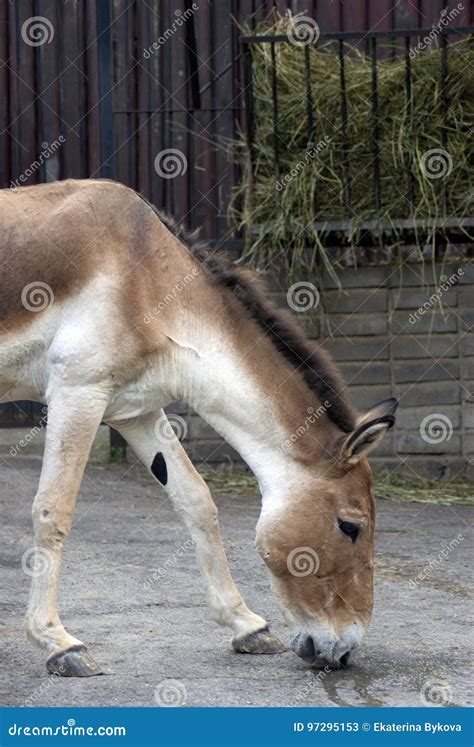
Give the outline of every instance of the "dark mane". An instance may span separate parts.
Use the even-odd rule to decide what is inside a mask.
[[[345,383],[329,356],[316,344],[310,345],[290,315],[278,309],[266,300],[256,277],[250,275],[249,271],[237,268],[223,252],[214,252],[209,245],[199,239],[196,232],[191,232],[145,200],[158,216],[167,229],[181,241],[201,264],[205,266],[220,285],[230,289],[245,308],[253,320],[257,322],[269,337],[274,345],[283,355],[302,375],[307,385],[317,396],[322,403],[329,402],[326,412],[331,421],[346,433],[355,429],[355,413],[344,395]]]

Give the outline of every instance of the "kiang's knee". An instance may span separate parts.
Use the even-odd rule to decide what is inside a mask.
[[[47,544],[61,544],[66,538],[69,532],[72,521],[72,513],[64,508],[60,508],[51,501],[38,495],[34,503],[32,513],[33,523],[36,540],[44,541]]]

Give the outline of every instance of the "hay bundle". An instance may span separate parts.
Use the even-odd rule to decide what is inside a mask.
[[[448,102],[446,124],[443,110],[441,49],[433,47],[429,52],[411,55],[411,107],[407,100],[404,48],[390,46],[390,58],[378,60],[378,115],[380,174],[380,211],[375,211],[373,192],[373,142],[372,79],[371,60],[359,51],[345,47],[345,72],[347,103],[347,141],[343,138],[339,56],[333,42],[309,48],[310,82],[314,129],[308,130],[308,104],[304,48],[290,43],[276,43],[278,120],[277,127],[280,167],[276,174],[272,112],[272,73],[271,44],[252,44],[255,123],[253,175],[249,169],[248,151],[243,133],[238,145],[239,160],[244,166],[244,179],[235,192],[232,207],[237,223],[249,229],[245,259],[264,266],[276,256],[288,272],[313,269],[319,258],[334,272],[334,263],[324,247],[325,231],[314,227],[314,221],[340,220],[349,217],[354,225],[350,237],[350,245],[356,248],[361,222],[375,219],[392,226],[394,221],[407,218],[424,219],[433,227],[445,217],[462,218],[473,214],[469,153],[474,97],[474,52],[468,40],[449,44],[445,94]],[[272,26],[260,26],[255,33],[287,33],[294,18],[278,16]],[[349,183],[350,213],[344,203],[344,163]],[[393,228],[392,239],[395,244],[400,232]],[[446,152],[431,154],[432,149],[441,149]]]

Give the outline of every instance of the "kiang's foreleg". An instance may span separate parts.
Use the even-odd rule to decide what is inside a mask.
[[[57,602],[61,562],[65,542],[71,528],[77,495],[92,443],[102,418],[106,404],[106,397],[104,393],[88,387],[57,389],[48,405],[48,418],[44,456],[39,485],[33,506],[34,541],[27,573],[32,576],[31,589],[26,620],[26,632],[29,639],[48,653],[47,668],[50,673],[68,676],[88,676],[101,673],[100,669],[87,652],[84,644],[66,631],[58,615]]]
[[[128,442],[138,457],[168,493],[177,514],[182,518],[194,540],[197,560],[204,579],[208,601],[213,619],[221,625],[227,626],[233,630],[232,645],[236,651],[244,653],[280,653],[286,649],[278,638],[269,632],[267,622],[248,608],[231,576],[219,529],[217,508],[213,501],[208,487],[191,462],[162,411],[135,418],[135,419],[113,424]]]

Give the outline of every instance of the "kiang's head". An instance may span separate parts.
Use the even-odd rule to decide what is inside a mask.
[[[393,424],[397,401],[390,398],[377,405],[359,419],[353,432],[340,438],[334,446],[334,457],[321,463],[314,474],[305,475],[299,490],[292,488],[291,495],[263,510],[257,526],[257,548],[271,574],[272,586],[289,620],[296,626],[297,633],[291,647],[303,660],[316,667],[346,665],[351,653],[359,644],[370,623],[373,603],[373,545],[375,512],[372,491],[372,474],[366,456],[380,441]]]

